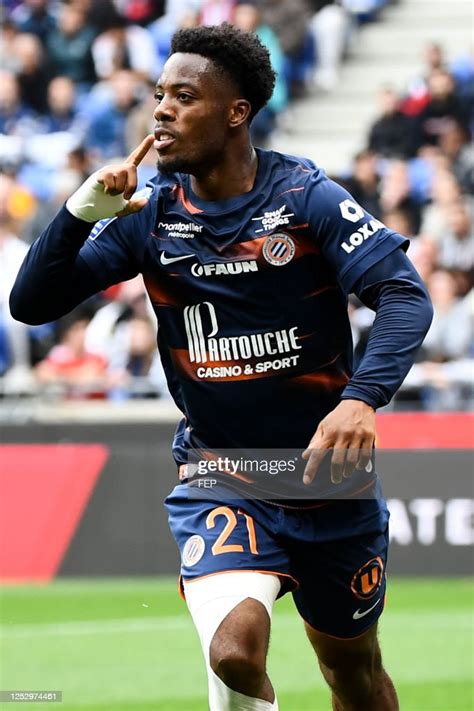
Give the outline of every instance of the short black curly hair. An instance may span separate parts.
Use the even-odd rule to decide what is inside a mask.
[[[179,30],[173,35],[170,54],[178,53],[188,53],[197,54],[209,59],[226,72],[231,79],[242,93],[242,97],[249,101],[251,108],[249,116],[249,123],[272,96],[276,75],[272,67],[269,53],[256,34],[244,32],[227,23],[217,26],[203,26]]]

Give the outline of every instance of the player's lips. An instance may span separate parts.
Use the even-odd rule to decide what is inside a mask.
[[[172,132],[167,129],[163,128],[155,129],[154,134],[155,137],[154,146],[157,151],[161,151],[170,146],[176,140],[176,136]]]

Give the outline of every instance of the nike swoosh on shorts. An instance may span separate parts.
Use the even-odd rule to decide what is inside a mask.
[[[378,605],[382,598],[380,598],[375,602],[376,603],[366,610],[361,612],[359,609],[354,612],[353,617],[354,620],[358,620],[366,615]]]

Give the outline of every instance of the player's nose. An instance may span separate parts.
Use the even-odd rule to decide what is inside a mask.
[[[171,100],[165,97],[164,96],[156,106],[153,114],[154,118],[157,122],[164,121],[172,121],[176,119],[176,113],[173,107]]]

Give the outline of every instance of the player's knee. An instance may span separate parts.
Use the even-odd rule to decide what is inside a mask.
[[[245,648],[227,649],[217,646],[215,647],[211,646],[210,663],[212,669],[229,688],[252,695],[260,689],[263,683],[265,676],[265,661],[262,657]]]

